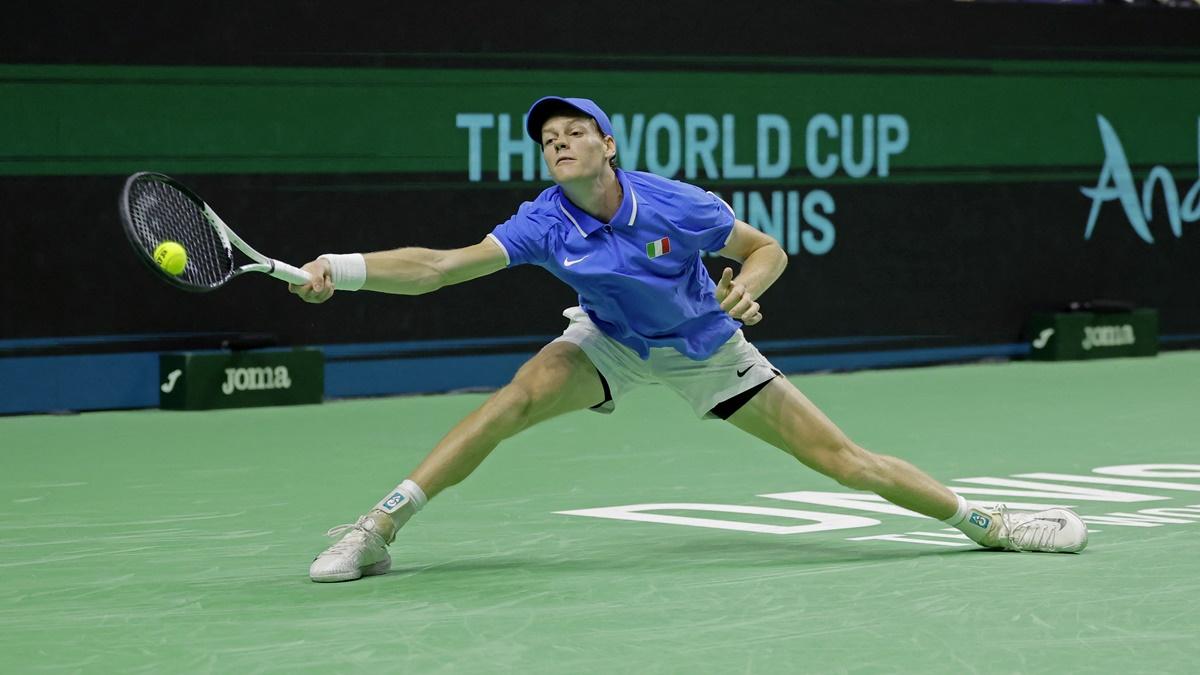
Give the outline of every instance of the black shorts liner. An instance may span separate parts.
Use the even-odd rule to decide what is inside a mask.
[[[595,369],[600,379],[603,389],[604,397],[601,402],[591,407],[590,409],[598,409],[613,400],[612,399],[611,392],[609,384],[601,372],[597,369]]]
[[[719,403],[710,410],[710,414],[723,420],[726,420],[735,413],[755,396],[760,391],[770,383],[774,378],[771,378],[748,389],[726,400]],[[780,376],[782,374],[777,370],[772,369],[776,376]]]

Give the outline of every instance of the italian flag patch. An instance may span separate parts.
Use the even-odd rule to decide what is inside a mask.
[[[652,259],[669,253],[671,249],[669,238],[665,237],[657,241],[651,242],[646,245],[646,250],[648,257]]]

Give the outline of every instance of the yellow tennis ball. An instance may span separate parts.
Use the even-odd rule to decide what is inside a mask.
[[[174,241],[164,241],[157,246],[153,254],[154,261],[161,269],[174,276],[179,276],[185,269],[187,262],[187,253],[182,245]]]

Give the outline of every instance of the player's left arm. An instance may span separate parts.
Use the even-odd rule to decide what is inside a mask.
[[[787,255],[775,239],[740,220],[735,220],[733,229],[719,255],[740,262],[742,268],[735,278],[732,268],[726,266],[716,287],[716,297],[724,311],[747,326],[756,324],[763,319],[757,299],[777,280],[784,270],[788,261]]]

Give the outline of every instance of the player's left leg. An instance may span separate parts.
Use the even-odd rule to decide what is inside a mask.
[[[727,419],[735,426],[796,457],[799,461],[851,489],[871,491],[902,507],[951,524],[982,545],[1020,550],[1076,552],[1087,546],[1087,526],[1074,514],[1062,508],[1035,514],[1012,513],[1002,509],[983,509],[971,505],[946,487],[907,461],[891,456],[874,453],[854,443],[823,413],[786,378],[777,376]]]

